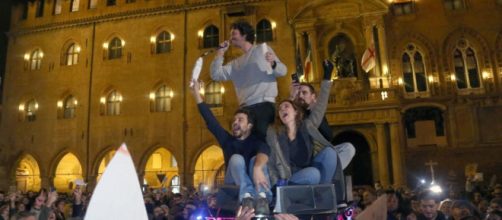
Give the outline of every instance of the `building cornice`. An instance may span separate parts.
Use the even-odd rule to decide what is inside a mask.
[[[47,24],[26,28],[21,28],[18,30],[8,32],[9,37],[18,36],[40,32],[44,32],[56,30],[90,25],[96,23],[101,23],[113,21],[132,19],[143,17],[157,16],[167,14],[171,14],[206,9],[223,7],[261,2],[274,1],[278,1],[276,0],[213,0],[209,1],[188,4],[172,5],[168,5],[152,8],[143,8],[139,9],[107,14],[105,15],[95,16],[79,19],[75,19]]]

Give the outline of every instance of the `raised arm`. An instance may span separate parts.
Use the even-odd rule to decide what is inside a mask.
[[[193,86],[189,88],[194,98],[197,103],[199,111],[201,115],[205,121],[208,128],[222,146],[223,146],[223,142],[228,138],[230,137],[230,134],[222,127],[221,126],[209,108],[204,102],[202,97],[200,93],[200,83],[194,79],[193,84]]]
[[[269,62],[272,68],[272,74],[276,77],[281,77],[287,74],[287,67],[278,59],[275,53],[271,48],[267,46],[268,47],[268,51],[265,55],[265,59]]]
[[[330,90],[332,85],[331,77],[331,73],[333,69],[333,64],[329,61],[325,60],[323,63],[324,74],[323,75],[323,81],[321,82],[321,86],[320,90],[319,97],[316,102],[311,109],[311,112],[307,119],[308,120],[309,120],[313,123],[315,127],[319,127],[325,114],[328,102]]]
[[[224,41],[226,42],[221,43],[218,50],[217,51],[214,59],[211,64],[210,69],[210,75],[212,80],[219,81],[224,81],[229,80],[231,75],[232,69],[232,67],[231,63],[226,64],[228,65],[223,65],[224,59],[224,54],[228,49],[228,45],[229,45],[228,41]]]

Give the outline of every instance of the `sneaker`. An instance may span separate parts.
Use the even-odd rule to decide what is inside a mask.
[[[255,211],[255,216],[258,217],[266,217],[270,215],[269,204],[268,200],[265,198],[263,197],[261,197],[256,200]]]
[[[254,197],[246,197],[242,199],[241,204],[242,207],[248,207],[250,209],[254,209],[255,204],[254,204],[255,202],[253,198]]]

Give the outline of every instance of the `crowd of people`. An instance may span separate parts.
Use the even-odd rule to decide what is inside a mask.
[[[192,79],[190,89],[200,114],[222,149],[226,168],[224,184],[239,186],[239,211],[220,209],[217,205],[215,194],[202,194],[193,189],[182,188],[181,193],[173,193],[168,190],[153,190],[147,189],[144,193],[144,201],[149,218],[156,220],[199,219],[224,216],[236,218],[240,220],[249,220],[254,217],[267,217],[271,215],[270,207],[273,202],[273,190],[274,186],[293,185],[312,185],[333,183],[337,191],[345,189],[343,171],[351,161],[355,154],[355,147],[350,143],[332,145],[333,133],[326,119],[325,114],[332,84],[332,74],[336,64],[326,59],[322,64],[322,77],[318,93],[312,84],[298,82],[293,78],[289,98],[276,103],[278,92],[276,78],[285,76],[287,72],[286,66],[280,61],[272,49],[266,44],[255,45],[254,27],[245,21],[237,21],[231,25],[230,39],[221,43],[211,64],[210,73],[213,81],[232,81],[236,91],[239,107],[234,114],[230,132],[224,129],[205,102],[198,79]],[[355,209],[355,215],[368,206],[381,194],[387,194],[388,220],[415,219],[439,220],[444,219],[462,220],[475,219],[484,219],[495,220],[500,219],[501,196],[495,193],[489,202],[482,199],[486,194],[472,192],[472,201],[452,198],[440,202],[438,195],[428,191],[419,193],[400,190],[384,190],[377,187],[354,191],[354,201],[348,201],[349,207]],[[30,192],[22,194],[18,192],[0,193],[0,219],[35,220],[83,218],[91,194],[77,187],[71,195],[59,194],[53,190],[42,190],[38,193]],[[289,214],[278,214],[273,217],[280,220],[288,220],[317,218],[326,219],[334,216],[296,216]],[[224,56],[230,45],[239,49],[243,52],[241,56],[224,64]],[[502,186],[493,190],[502,191]]]
[[[474,188],[466,187],[461,193],[435,192],[425,188],[410,190],[403,188],[396,189],[388,188],[384,189],[378,183],[373,186],[356,186],[353,191],[353,201],[348,201],[349,207],[354,208],[354,218],[368,207],[382,195],[386,195],[387,201],[387,220],[502,220],[502,185],[498,184],[491,187],[479,184]],[[83,219],[88,204],[92,193],[84,188],[77,187],[70,193],[59,193],[55,191],[42,189],[38,192],[10,192],[0,191],[0,220],[50,220]],[[196,220],[220,217],[235,218],[241,220],[249,220],[252,216],[252,210],[247,207],[234,211],[225,210],[218,208],[216,194],[197,191],[192,187],[182,187],[180,193],[174,193],[170,190],[146,188],[143,195],[145,206],[150,220]],[[290,215],[278,215],[275,219],[298,219],[297,217]]]

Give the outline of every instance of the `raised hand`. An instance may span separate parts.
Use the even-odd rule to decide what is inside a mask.
[[[334,68],[334,66],[332,62],[326,59],[327,60],[324,60],[323,64],[323,68],[324,72],[323,77],[324,80],[331,80],[332,72]]]

